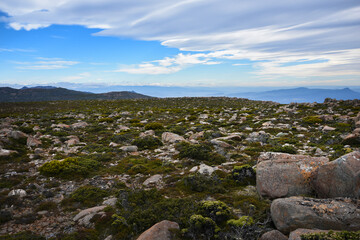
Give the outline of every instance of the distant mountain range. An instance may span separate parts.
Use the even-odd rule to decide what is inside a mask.
[[[42,101],[46,101],[69,100],[86,100],[97,99],[101,100],[130,99],[141,99],[152,98],[152,97],[134,92],[125,91],[117,92],[100,93],[98,94],[93,93],[70,90],[65,88],[61,88],[49,86],[41,86],[37,87],[25,87],[21,89],[16,89],[8,87],[0,87],[0,102],[19,102]]]
[[[121,86],[107,87],[101,90],[108,93],[91,93],[99,91],[95,89],[87,89],[80,91],[66,89],[66,88],[50,86],[34,86],[32,87],[25,87],[18,89],[7,87],[0,87],[0,102],[15,102],[38,101],[73,100],[104,99],[130,99],[151,98],[149,95],[156,97],[181,97],[186,96],[199,97],[222,96],[244,98],[255,100],[272,101],[286,104],[292,102],[317,102],[321,103],[327,98],[334,98],[338,100],[345,100],[360,99],[360,93],[347,88],[339,89],[315,89],[302,87],[298,88],[263,91],[254,92],[256,88],[246,88],[252,92],[244,92],[244,88],[239,88],[237,93],[236,88],[232,88],[231,91],[226,88],[192,87],[168,87],[146,86],[129,87]],[[136,92],[132,91],[113,91],[116,90],[123,90],[126,89],[136,89]],[[263,88],[259,88],[261,91]],[[137,93],[142,92],[143,94]]]
[[[360,93],[352,90],[348,88],[338,89],[311,89],[303,87],[299,87],[301,88],[287,89],[275,90],[262,92],[258,92],[240,93],[231,94],[228,96],[246,98],[253,100],[273,101],[286,104],[292,102],[315,102],[322,103],[327,98],[333,98],[339,100],[347,100],[360,99]]]

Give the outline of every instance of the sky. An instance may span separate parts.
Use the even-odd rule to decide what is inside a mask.
[[[241,86],[360,86],[360,0],[272,0],[129,0],[0,0],[0,84],[21,84],[19,85],[68,83],[137,86],[206,86],[210,87]]]

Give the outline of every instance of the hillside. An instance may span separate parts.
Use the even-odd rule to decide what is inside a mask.
[[[2,87],[0,90],[0,102],[23,102],[46,101],[71,100],[91,100],[100,99],[104,100],[127,99],[138,99],[151,98],[151,97],[133,92],[124,91],[120,92],[114,92],[94,94],[94,93],[85,92],[70,90],[65,88],[45,87],[38,87],[17,89],[6,87]]]
[[[272,102],[220,97],[206,98],[158,98],[110,101],[106,100],[68,101],[0,103],[0,239],[14,239],[60,240],[64,239],[137,240],[143,232],[157,224],[150,232],[153,240],[162,239],[155,234],[159,230],[177,235],[170,240],[258,239],[264,233],[277,229],[277,237],[267,239],[289,239],[282,234],[290,235],[298,229],[308,228],[356,231],[360,228],[359,190],[360,154],[360,100],[339,101],[329,98],[323,103],[296,103],[284,105]],[[330,239],[359,239],[360,233],[345,233],[340,234],[352,234],[354,238],[325,238]]]

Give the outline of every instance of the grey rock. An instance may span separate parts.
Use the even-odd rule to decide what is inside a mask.
[[[168,220],[164,220],[154,225],[150,228],[141,234],[137,239],[138,240],[171,240],[176,238],[171,234],[170,228],[171,229],[179,229],[179,227],[178,223],[169,221]]]
[[[150,177],[143,182],[143,185],[146,187],[154,187],[161,188],[163,184],[162,180],[162,176],[158,174],[154,175]]]
[[[286,234],[299,228],[303,228],[327,230],[341,230],[354,231],[360,229],[360,214],[359,201],[345,198],[331,199],[319,199],[300,197],[291,197],[289,198],[280,198],[273,201],[271,205],[271,217],[277,229]]]
[[[327,232],[330,230],[325,230],[311,229],[307,229],[301,228],[291,232],[289,236],[289,240],[301,240],[301,235],[305,234],[314,233],[318,233]]]
[[[175,143],[183,141],[185,141],[185,139],[181,136],[177,134],[169,132],[164,132],[162,135],[162,141],[165,143]]]
[[[216,170],[218,170],[218,167],[212,167],[205,164],[201,164],[198,166],[196,166],[191,169],[190,168],[190,172],[199,172],[201,174],[205,174],[210,175]]]
[[[138,151],[138,147],[134,145],[130,145],[132,146],[124,146],[120,147],[120,149],[126,152],[136,152]]]
[[[11,190],[8,194],[8,196],[16,196],[21,197],[21,198],[26,196],[27,194],[25,190],[21,189],[17,189],[15,190]]]
[[[83,210],[76,215],[73,219],[73,221],[77,222],[80,225],[87,227],[91,227],[92,225],[91,220],[95,215],[103,210],[107,206],[98,206],[96,207],[90,208]]]
[[[268,232],[267,232],[263,234],[259,240],[288,240],[288,238],[283,234],[279,231],[277,230],[273,230]]]
[[[30,136],[27,138],[27,146],[30,147],[37,147],[43,143],[39,140]]]
[[[311,194],[313,191],[310,181],[312,172],[318,167],[328,162],[330,159],[323,157],[313,157],[305,155],[294,155],[283,153],[266,152],[261,154],[258,161],[256,172],[256,185],[258,192],[261,196],[268,197],[272,199],[283,197],[295,196],[305,194]]]
[[[114,198],[110,198],[106,200],[104,200],[102,204],[105,205],[115,207],[116,205],[117,199],[115,196]]]
[[[313,175],[312,184],[318,196],[322,198],[347,197],[360,198],[360,152],[356,151],[345,155],[331,162],[325,164],[317,168]]]

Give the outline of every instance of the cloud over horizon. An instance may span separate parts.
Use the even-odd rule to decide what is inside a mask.
[[[253,66],[253,74],[270,78],[282,76],[300,77],[313,76],[360,76],[360,2],[356,0],[323,0],[315,1],[311,0],[287,1],[281,0],[271,1],[263,0],[253,1],[223,0],[196,0],[168,1],[156,0],[137,2],[129,0],[106,0],[102,1],[68,0],[57,1],[45,0],[29,0],[25,2],[18,0],[2,0],[0,4],[0,10],[9,15],[3,18],[14,30],[24,29],[29,31],[57,24],[64,25],[80,25],[89,28],[100,28],[94,36],[111,36],[149,41],[159,41],[164,47],[177,48],[184,53],[131,65],[124,65],[113,71],[134,74],[173,74],[191,66],[200,65],[220,64],[225,60],[248,60]],[[239,67],[243,64],[234,62],[233,67]]]

